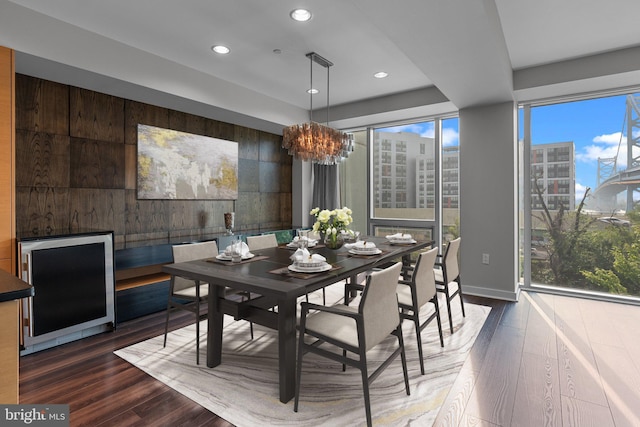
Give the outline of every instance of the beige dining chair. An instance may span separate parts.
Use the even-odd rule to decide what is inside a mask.
[[[192,312],[195,316],[196,332],[196,363],[199,364],[199,352],[200,322],[203,318],[201,314],[201,305],[208,300],[209,287],[208,283],[172,275],[170,282],[163,347],[166,347],[168,331],[169,320],[171,312],[178,310],[184,310]],[[176,245],[172,246],[173,260],[176,263],[211,258],[215,257],[218,253],[217,243],[213,241]],[[248,297],[241,291],[225,288],[225,296],[233,294],[242,294],[243,298]],[[250,321],[251,338],[253,339],[253,325]]]
[[[437,247],[433,249],[419,253],[413,270],[409,280],[400,279],[398,283],[397,293],[399,306],[401,311],[400,314],[403,319],[411,320],[414,324],[416,333],[421,372],[424,376],[424,365],[421,332],[435,317],[437,323],[441,347],[444,347],[442,326],[438,302],[434,271],[433,271],[438,251]],[[435,310],[420,325],[421,310],[429,303],[433,304]]]
[[[246,239],[248,248],[252,252],[268,248],[277,247],[278,243],[275,234],[265,234],[263,235],[247,236]]]
[[[452,318],[451,307],[450,302],[455,296],[459,296],[460,300],[463,318],[465,315],[464,305],[460,277],[459,264],[458,257],[461,239],[462,238],[458,237],[448,243],[443,256],[437,255],[443,260],[440,262],[436,262],[436,267],[434,271],[437,291],[444,294],[447,307],[448,317],[451,333],[454,333]]]
[[[341,304],[329,307],[305,302],[301,303],[301,312],[294,411],[298,412],[303,360],[305,353],[313,353],[343,364],[343,372],[347,364],[361,371],[367,425],[372,426],[372,420],[370,404],[369,386],[397,356],[401,356],[406,394],[410,394],[405,352],[396,291],[398,279],[402,265],[399,261],[386,269],[371,273],[367,278],[367,282],[358,307],[349,307]],[[388,338],[390,334],[397,337],[398,347],[369,377],[368,372],[367,352]],[[341,354],[331,350],[331,345],[343,350]],[[311,344],[304,341],[308,337],[317,340]],[[331,344],[329,349],[319,347],[325,343]]]

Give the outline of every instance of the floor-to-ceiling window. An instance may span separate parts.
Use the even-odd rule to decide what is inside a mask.
[[[526,286],[537,287],[549,287],[603,295],[640,296],[640,211],[638,203],[640,199],[640,93],[631,93],[539,105],[523,105],[520,111],[521,185],[521,276]]]
[[[380,236],[400,232],[409,233],[420,239],[433,239],[440,242],[440,236],[444,236],[445,241],[457,236],[459,228],[459,186],[458,169],[459,161],[458,122],[457,118],[439,118],[408,124],[402,124],[371,129],[369,135],[370,174],[369,189],[370,233]]]

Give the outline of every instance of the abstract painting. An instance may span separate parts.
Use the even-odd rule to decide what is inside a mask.
[[[198,199],[235,200],[238,196],[238,143],[230,141],[146,125],[138,124],[137,179],[137,194],[139,199]]]

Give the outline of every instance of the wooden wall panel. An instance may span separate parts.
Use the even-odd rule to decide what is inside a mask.
[[[15,273],[15,256],[16,250],[15,237],[15,105],[14,53],[12,50],[0,46],[0,260],[3,266],[9,265],[8,272]]]
[[[68,188],[70,184],[69,174],[70,168],[70,144],[68,136],[22,130],[16,130],[16,187],[55,187]]]
[[[100,230],[113,230],[115,234],[119,235],[124,234],[123,212],[125,211],[124,190],[92,189],[71,188],[69,192],[70,220],[69,230],[95,229]]]
[[[206,125],[206,119],[202,117],[196,116],[186,113],[173,110],[169,110],[169,128],[171,129],[198,135],[205,135]]]
[[[256,130],[246,128],[238,126],[236,129],[233,140],[236,141],[242,141],[239,147],[239,158],[260,161],[260,149],[259,132]]]
[[[125,231],[126,235],[160,232],[169,230],[169,210],[168,201],[162,200],[139,200],[135,189],[125,191]]]
[[[20,230],[63,231],[89,228],[114,230],[116,244],[142,244],[146,241],[161,240],[175,242],[203,238],[224,231],[223,212],[236,211],[237,230],[260,230],[290,227],[291,167],[291,159],[280,147],[281,137],[231,124],[151,105],[123,99],[83,89],[61,85],[26,76],[20,76],[19,101],[16,108],[19,116],[17,158],[19,166],[17,192],[17,223]],[[136,199],[137,151],[137,123],[145,124],[239,142],[239,200],[140,200]]]
[[[165,128],[169,128],[169,110],[165,108],[138,102],[126,100],[125,103],[125,144],[137,145],[137,124],[143,124]]]
[[[124,143],[124,99],[87,90],[73,87],[70,87],[70,136],[80,138]]]
[[[292,224],[292,193],[284,193],[280,193],[280,220],[285,224]]]
[[[16,109],[16,129],[59,135],[69,135],[69,86],[28,76],[16,74],[16,105],[20,107]]]
[[[16,223],[18,232],[28,232],[38,234],[48,234],[54,231],[69,230],[69,188],[35,187],[17,187],[16,192]]]
[[[125,190],[137,190],[137,145],[125,144],[125,153],[124,170]]]
[[[207,119],[205,126],[205,135],[221,139],[227,140],[234,141],[235,129],[235,125],[211,119]]]
[[[281,163],[282,159],[282,155],[281,157],[282,150],[280,146],[279,141],[271,137],[271,135],[264,132],[259,132],[257,136],[259,143],[259,147],[260,151],[259,156],[259,160],[262,162]],[[286,157],[290,160],[290,155]]]
[[[70,151],[70,186],[74,188],[124,189],[125,183],[125,162],[125,145],[101,141],[83,139],[75,138],[71,138]]]

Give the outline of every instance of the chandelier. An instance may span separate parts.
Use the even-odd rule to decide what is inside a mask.
[[[301,124],[297,124],[284,128],[282,145],[294,158],[326,165],[333,165],[346,158],[353,149],[353,135],[339,131],[328,126],[329,118],[329,68],[334,64],[314,52],[305,55],[310,59],[311,73],[310,71],[311,88],[313,84],[313,61],[327,69],[327,121],[325,125],[313,121],[313,93],[310,88],[310,122]]]

